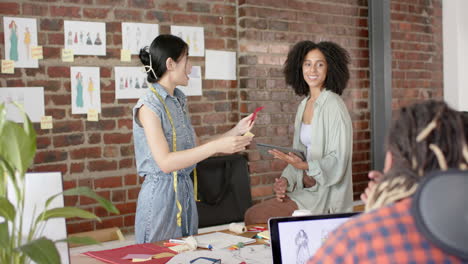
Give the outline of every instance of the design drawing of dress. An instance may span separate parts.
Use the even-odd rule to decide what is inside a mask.
[[[10,60],[17,61],[18,61],[18,42],[17,27],[15,22],[13,20],[12,23],[10,25],[11,34],[10,35]]]
[[[77,93],[76,100],[76,106],[82,108],[83,106],[83,87],[82,82],[83,78],[81,74],[82,73],[78,73],[76,77],[77,81],[76,89]]]

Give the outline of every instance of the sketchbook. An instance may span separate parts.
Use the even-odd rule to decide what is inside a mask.
[[[256,242],[256,239],[249,238],[241,236],[233,235],[225,233],[219,232],[216,232],[212,233],[201,235],[195,237],[199,245],[210,245],[214,249],[220,249],[229,247],[235,245],[239,243],[247,244],[251,244]]]

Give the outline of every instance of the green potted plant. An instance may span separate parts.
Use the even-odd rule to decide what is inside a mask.
[[[36,133],[31,122],[20,105],[16,105],[23,114],[25,122],[21,125],[6,119],[6,109],[4,104],[0,104],[0,263],[12,263],[16,264],[29,263],[31,260],[39,264],[47,264],[60,263],[60,257],[55,243],[93,244],[98,242],[90,238],[82,237],[73,237],[52,241],[41,234],[42,227],[51,218],[70,218],[74,217],[101,220],[95,214],[75,207],[69,207],[49,208],[51,202],[60,195],[80,195],[89,197],[94,199],[109,212],[119,214],[117,208],[109,201],[99,196],[88,187],[77,187],[52,196],[47,200],[44,206],[44,211],[33,214],[33,222],[27,234],[23,232],[22,221],[24,213],[24,204],[27,193],[24,192],[25,175],[28,169],[32,164],[36,151]],[[16,207],[8,198],[8,192],[13,192],[16,198]],[[6,186],[14,186],[9,188]]]

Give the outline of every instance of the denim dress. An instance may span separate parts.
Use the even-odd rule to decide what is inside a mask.
[[[176,204],[172,173],[164,173],[154,160],[142,126],[137,117],[138,110],[144,105],[150,109],[159,117],[170,151],[173,151],[172,128],[163,104],[149,88],[146,93],[141,97],[133,109],[133,132],[137,171],[138,175],[145,178],[138,196],[135,223],[135,234],[137,243],[147,243],[196,234],[198,230],[198,216],[190,174],[195,165],[182,169],[178,171],[178,197],[182,207],[182,225],[178,227],[176,218],[178,211]],[[182,91],[176,88],[173,96],[169,95],[161,85],[154,82],[153,86],[165,102],[171,115],[176,130],[177,142],[177,152],[195,147],[195,134],[186,110],[186,98]]]

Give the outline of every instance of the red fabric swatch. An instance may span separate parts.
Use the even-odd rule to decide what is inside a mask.
[[[256,119],[257,115],[258,112],[264,108],[263,106],[261,107],[256,108],[251,118],[251,121],[254,121]]]

